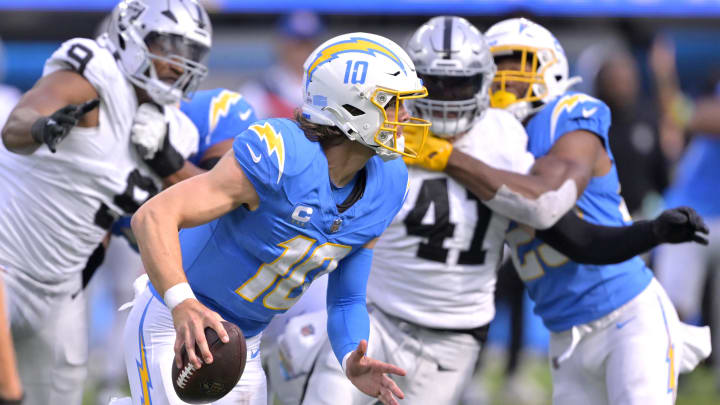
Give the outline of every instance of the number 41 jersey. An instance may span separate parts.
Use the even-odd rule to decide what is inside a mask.
[[[286,119],[271,119],[256,122],[235,138],[233,146],[235,159],[253,185],[260,199],[260,206],[253,211],[240,207],[207,224],[180,231],[183,266],[190,285],[200,301],[226,319],[238,325],[246,336],[253,336],[262,331],[275,314],[286,311],[296,302],[314,279],[325,273],[343,271],[343,259],[352,255],[370,241],[380,235],[400,208],[407,189],[407,170],[401,158],[384,163],[378,156],[371,157],[356,178],[356,202],[345,210],[339,210],[332,191],[326,157],[320,144],[308,140],[296,122]]]
[[[99,126],[92,128],[74,127],[57,147],[57,153],[51,153],[45,144],[29,155],[18,155],[3,149],[0,153],[0,253],[0,265],[41,283],[47,288],[55,288],[84,268],[89,256],[107,234],[117,216],[134,212],[143,201],[162,188],[161,181],[139,157],[130,141],[130,131],[138,104],[133,87],[120,70],[111,52],[106,48],[107,38],[101,36],[97,40],[77,38],[66,41],[46,62],[43,76],[61,70],[70,70],[82,75],[99,94]],[[178,151],[186,157],[198,147],[197,131],[191,121],[176,108],[164,108],[170,129],[171,141]]]
[[[495,316],[494,295],[497,267],[502,256],[502,250],[508,222],[506,218],[492,212],[461,185],[443,173],[427,171],[416,167],[409,167],[410,190],[401,210],[376,245],[368,288],[368,299],[387,313],[426,327],[450,329],[470,329],[487,324]],[[454,147],[496,168],[525,173],[535,161],[526,150],[527,136],[523,127],[509,112],[489,108],[471,131],[453,143]]]

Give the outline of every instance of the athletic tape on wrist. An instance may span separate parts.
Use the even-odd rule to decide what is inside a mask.
[[[171,311],[179,304],[187,299],[196,299],[196,298],[190,286],[187,282],[183,282],[175,285],[168,289],[165,293],[163,298],[166,305]]]

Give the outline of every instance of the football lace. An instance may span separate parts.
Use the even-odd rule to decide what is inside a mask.
[[[183,369],[178,376],[176,382],[179,388],[185,388],[185,386],[192,375],[193,373],[196,369],[192,363],[188,363]]]

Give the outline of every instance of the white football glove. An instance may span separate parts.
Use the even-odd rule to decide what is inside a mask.
[[[145,160],[152,159],[158,151],[162,148],[165,137],[167,133],[167,125],[163,111],[157,105],[150,103],[142,103],[139,107],[135,115],[131,129],[131,140],[141,157]]]

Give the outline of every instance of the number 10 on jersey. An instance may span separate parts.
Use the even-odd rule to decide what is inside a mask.
[[[324,243],[316,247],[306,260],[302,261],[317,241],[301,235],[299,235],[291,239],[277,244],[285,250],[280,256],[270,263],[263,263],[254,275],[235,291],[236,293],[249,302],[253,302],[274,284],[276,284],[273,290],[264,297],[263,304],[266,308],[274,310],[285,310],[291,307],[300,297],[302,293],[290,298],[291,291],[306,283],[306,278],[308,273],[319,268],[327,262],[326,268],[316,274],[315,278],[332,271],[337,267],[339,261],[352,251],[350,246],[331,243]],[[276,283],[277,278],[281,279]]]

